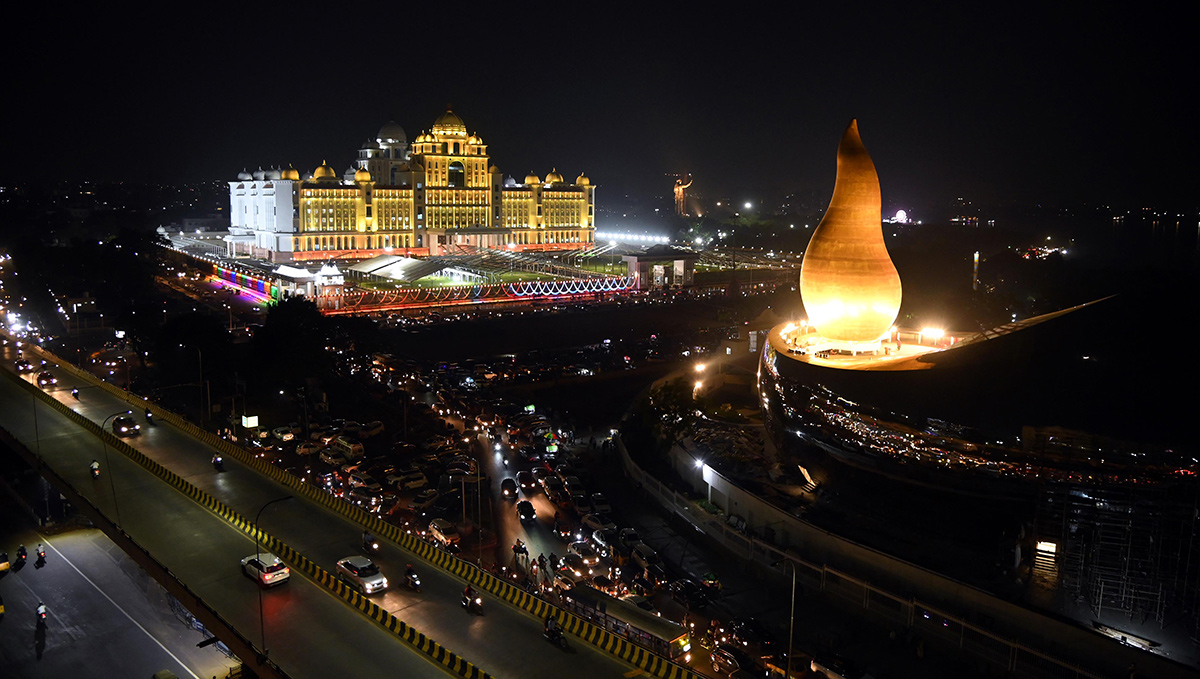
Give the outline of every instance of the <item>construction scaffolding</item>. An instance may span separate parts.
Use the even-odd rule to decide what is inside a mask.
[[[1060,577],[1064,593],[1078,602],[1087,604],[1095,618],[1116,614],[1138,624],[1154,621],[1163,628],[1168,620],[1186,616],[1192,621],[1194,639],[1200,628],[1200,545],[1197,534],[1197,488],[1195,483],[1135,485],[1092,483],[1047,483],[1041,490],[1036,528],[1039,544],[1054,544],[1057,553],[1052,568],[1035,558],[1035,577],[1048,575],[1050,570]]]

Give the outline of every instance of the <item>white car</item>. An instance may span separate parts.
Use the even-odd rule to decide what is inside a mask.
[[[373,421],[364,425],[359,435],[360,438],[370,438],[382,433],[384,430],[384,424],[380,421]]]
[[[571,543],[568,547],[569,553],[578,555],[586,566],[593,567],[599,564],[600,557],[596,550],[587,541],[577,541]]]
[[[295,436],[290,427],[280,427],[272,430],[272,435],[279,440],[285,442],[293,440]]]
[[[639,542],[632,546],[632,560],[644,569],[648,569],[662,562],[654,550],[644,543]]]
[[[400,488],[405,489],[418,489],[423,488],[428,485],[428,479],[422,472],[414,472],[405,475],[396,481],[396,485]]]
[[[581,524],[592,531],[598,530],[611,529],[615,530],[618,526],[608,516],[597,514],[588,514],[581,519]]]
[[[334,449],[323,449],[320,454],[320,459],[328,464],[335,466],[340,466],[346,464],[346,458]]]
[[[591,499],[592,510],[597,513],[602,514],[611,514],[612,510],[612,507],[606,496],[603,493],[597,492],[592,494]]]
[[[447,546],[459,542],[460,537],[453,522],[443,518],[434,518],[429,525],[429,532],[438,541]]]
[[[360,556],[352,556],[339,560],[336,564],[336,571],[338,579],[350,585],[364,594],[371,594],[385,590],[388,586],[388,581],[370,559]]]
[[[281,584],[287,581],[290,576],[290,569],[275,555],[268,553],[260,553],[246,557],[241,560],[241,568],[243,573],[263,586],[269,587]]]
[[[315,454],[319,453],[321,451],[321,447],[315,443],[311,442],[302,442],[297,444],[295,452],[299,455],[303,456]]]

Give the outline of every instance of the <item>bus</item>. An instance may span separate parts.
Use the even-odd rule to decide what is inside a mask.
[[[580,585],[563,591],[563,607],[587,621],[640,645],[659,655],[680,663],[688,663],[691,659],[691,644],[686,628],[680,624],[658,616],[631,603],[614,597],[587,586]]]

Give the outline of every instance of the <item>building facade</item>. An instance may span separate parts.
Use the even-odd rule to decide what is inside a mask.
[[[436,120],[429,132],[422,132],[409,144],[403,128],[391,121],[359,149],[355,165],[340,175],[325,162],[303,180],[296,169],[243,172],[230,185],[231,219],[228,254],[283,262],[339,258],[363,259],[387,252],[419,256],[452,253],[459,246],[532,250],[584,249],[594,242],[595,215],[594,186],[584,174],[569,183],[555,170],[542,179],[530,173],[522,183],[507,179],[491,161],[486,144],[476,134],[468,134],[466,125],[449,109]]]

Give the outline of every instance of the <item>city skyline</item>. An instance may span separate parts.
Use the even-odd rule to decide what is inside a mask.
[[[827,195],[837,145],[829,140],[855,117],[880,169],[884,204],[917,209],[954,200],[1185,204],[1197,175],[1188,162],[1198,146],[1176,83],[1186,59],[1173,27],[1110,12],[989,15],[957,9],[836,14],[822,9],[776,16],[750,12],[718,21],[702,16],[645,10],[639,14],[580,17],[567,12],[519,21],[516,15],[471,16],[449,26],[417,13],[322,16],[193,12],[185,31],[152,17],[77,14],[55,19],[56,49],[14,41],[16,119],[5,136],[8,162],[0,180],[7,184],[63,178],[188,182],[232,179],[240,170],[292,165],[304,173],[326,160],[339,170],[353,162],[353,151],[391,119],[414,137],[448,104],[489,141],[505,175],[587,173],[607,194],[647,198],[671,192],[665,173],[692,173],[696,180],[692,195],[754,202],[782,194]],[[392,34],[365,26],[397,25]]]

